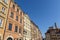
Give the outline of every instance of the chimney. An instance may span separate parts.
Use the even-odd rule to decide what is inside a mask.
[[[55,22],[55,27],[57,30],[57,24]]]

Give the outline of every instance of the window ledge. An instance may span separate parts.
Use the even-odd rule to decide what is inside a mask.
[[[3,28],[1,25],[0,28],[4,29]]]
[[[0,11],[0,13],[4,14],[5,16],[6,14],[4,12]]]

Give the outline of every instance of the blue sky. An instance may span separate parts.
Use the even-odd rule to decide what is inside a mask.
[[[25,13],[27,13],[31,19],[32,20],[38,25],[40,30],[41,30],[43,38],[44,36],[45,38],[45,32],[47,31],[48,27],[52,26],[53,25],[54,26],[55,21],[60,29],[60,0],[17,0],[19,1],[15,0],[16,3],[17,1],[17,3]]]

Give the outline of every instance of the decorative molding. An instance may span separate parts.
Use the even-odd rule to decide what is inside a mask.
[[[7,8],[8,7],[1,2],[0,3]]]
[[[10,36],[7,36],[5,40],[6,40],[10,37],[14,40],[13,36],[9,35]]]

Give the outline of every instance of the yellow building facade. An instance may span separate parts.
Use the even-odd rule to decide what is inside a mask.
[[[0,0],[0,40],[3,40],[4,36],[3,38],[4,34],[4,31],[6,24],[7,17],[9,5],[10,4],[10,0]]]

